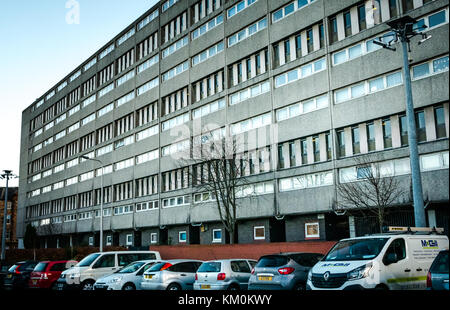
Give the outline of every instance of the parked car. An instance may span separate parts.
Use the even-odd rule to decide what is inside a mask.
[[[194,290],[246,290],[248,287],[248,282],[251,275],[251,270],[253,269],[257,262],[256,260],[241,259],[226,259],[222,260],[217,260],[205,262],[198,269],[195,277]]]
[[[7,273],[8,273],[8,269],[12,266],[3,261],[0,261],[0,289],[3,289],[4,279],[5,278]]]
[[[145,260],[160,260],[161,258],[159,252],[155,251],[118,251],[114,252],[103,252],[93,253],[87,256],[72,268],[62,273],[57,282],[56,289],[59,290],[79,289],[86,290],[93,290],[93,286],[97,279],[107,275],[111,274],[134,261]]]
[[[433,262],[427,275],[427,290],[449,290],[449,250],[442,250],[437,256]]]
[[[94,290],[140,290],[141,288],[142,277],[144,272],[157,262],[156,260],[144,260],[140,261],[137,261],[130,264],[110,275],[105,276],[97,280],[94,285]]]
[[[252,274],[249,280],[249,290],[302,290],[306,289],[306,284],[308,272],[316,263],[322,259],[323,254],[317,253],[281,253],[278,254],[262,256],[258,261],[252,272]]]
[[[144,274],[143,280],[140,287],[145,290],[192,290],[195,279],[196,272],[202,263],[202,261],[185,259],[174,260],[162,261],[153,265]]]
[[[28,284],[29,288],[39,288],[48,289],[53,287],[63,271],[68,269],[72,267],[78,263],[77,261],[61,260],[63,261],[45,261],[39,262],[31,273],[30,278]]]
[[[27,261],[23,261],[15,263],[8,271],[4,279],[4,289],[23,289],[28,288],[28,283],[31,273],[35,267],[39,263],[36,261],[29,260]]]

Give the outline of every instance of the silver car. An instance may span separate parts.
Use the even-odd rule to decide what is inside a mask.
[[[308,272],[318,261],[322,259],[323,254],[315,253],[280,253],[282,254],[267,255],[260,258],[253,271],[249,281],[249,290],[305,290]]]
[[[156,260],[143,260],[134,262],[128,265],[116,272],[112,274],[103,277],[97,280],[94,285],[94,290],[140,290],[141,288],[142,276],[144,272],[157,262]]]
[[[150,267],[144,274],[141,284],[141,288],[144,290],[192,290],[196,272],[199,267],[203,262],[197,260],[179,259],[177,260],[171,260],[159,262]]]
[[[204,262],[197,271],[196,278],[194,285],[194,290],[244,290],[248,288],[248,283],[251,273],[252,268],[256,265],[257,261],[245,259],[225,259],[223,260],[219,260]]]

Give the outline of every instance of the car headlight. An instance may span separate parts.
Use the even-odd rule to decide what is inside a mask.
[[[108,282],[112,283],[116,283],[121,281],[123,279],[119,277],[115,277],[113,278]]]
[[[371,264],[364,265],[353,270],[347,273],[347,279],[350,280],[355,280],[367,277],[369,274],[370,269],[372,268],[372,264],[370,263]]]
[[[308,281],[312,281],[312,270],[313,269],[309,270],[307,278]]]

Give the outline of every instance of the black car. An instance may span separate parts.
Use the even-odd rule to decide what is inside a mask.
[[[9,269],[11,265],[6,263],[7,262],[0,261],[0,289],[4,289],[3,288],[4,279],[7,273],[8,273],[8,269]]]
[[[21,289],[28,288],[28,282],[30,278],[31,273],[35,266],[39,263],[36,261],[21,261],[23,262],[18,262],[13,265],[8,271],[5,276],[3,284],[5,289]]]

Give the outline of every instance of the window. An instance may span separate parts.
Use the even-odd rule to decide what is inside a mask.
[[[279,145],[278,148],[278,168],[281,169],[285,168],[284,161],[283,149],[283,145]]]
[[[219,25],[223,23],[223,16],[222,14],[197,28],[192,32],[192,40],[194,40],[201,36],[212,29]]]
[[[382,119],[383,138],[384,144],[384,148],[391,148],[392,146],[392,145],[391,124],[390,119],[384,119],[383,121]]]
[[[187,235],[186,231],[180,231],[179,234],[179,242],[182,243],[186,243],[187,241]]]
[[[352,35],[351,15],[350,12],[350,11],[347,11],[343,13],[344,21],[345,36],[347,37]]]
[[[405,241],[403,238],[399,238],[392,241],[392,242],[389,246],[383,258],[383,263],[386,264],[389,257],[395,256],[395,259],[398,261],[402,260],[406,258],[406,248]]]
[[[305,238],[320,238],[319,227],[319,223],[317,222],[313,223],[305,223]]]
[[[339,156],[341,157],[345,157],[345,134],[344,130],[340,130],[336,132],[337,134],[338,146]]]
[[[446,133],[445,120],[444,108],[441,106],[434,108],[435,120],[436,137],[437,139],[444,138],[446,137]]]
[[[314,162],[319,162],[320,160],[320,141],[319,136],[315,136],[312,138],[313,148],[314,158]]]
[[[267,28],[267,18],[264,18],[242,30],[228,37],[228,47],[230,47],[247,38],[263,29]]]
[[[352,135],[352,140],[353,154],[359,154],[360,152],[360,140],[359,131],[359,127],[354,127],[351,129]]]
[[[155,244],[158,243],[158,234],[156,233],[151,233],[150,240],[151,240],[151,244]]]
[[[280,87],[297,80],[305,78],[311,75],[326,69],[326,58],[322,58],[311,63],[306,64],[300,67],[294,69],[285,73],[279,75],[275,77],[275,87]]]
[[[426,77],[443,72],[448,71],[449,65],[449,56],[443,56],[445,57],[438,58],[412,67],[412,79],[414,80]]]
[[[338,33],[337,20],[335,16],[334,18],[330,19],[330,44],[334,43],[338,41]]]
[[[424,111],[419,111],[415,113],[416,128],[417,134],[417,141],[420,142],[424,142],[427,140],[426,131],[425,119],[425,115]]]
[[[307,140],[305,139],[301,139],[300,142],[301,154],[302,164],[306,164],[308,163],[308,159],[307,157],[308,153]]]
[[[289,155],[290,167],[292,167],[296,166],[296,157],[295,146],[295,142],[290,142],[289,145]]]
[[[358,16],[359,30],[361,31],[366,29],[367,28],[366,19],[366,9],[364,4],[358,6]]]
[[[106,254],[102,256],[101,256],[94,265],[93,268],[111,268],[115,266],[115,254]],[[89,237],[92,238],[94,237]]]
[[[257,1],[258,0],[244,0],[238,3],[234,6],[227,10],[227,15],[228,19],[232,18],[234,16],[250,6],[251,5]]]
[[[220,229],[213,229],[212,234],[213,234],[213,238],[212,242],[214,243],[218,243],[222,242],[222,230]]]
[[[399,117],[400,128],[401,146],[407,146],[408,144],[408,128],[407,119],[406,115],[403,115]]]
[[[263,226],[255,226],[254,229],[254,240],[265,240],[265,227]]]
[[[327,160],[331,160],[332,158],[332,139],[331,134],[327,133],[326,136],[326,142],[327,156]]]
[[[369,152],[374,151],[375,151],[375,132],[374,123],[368,123],[366,126],[367,138],[368,150]]]
[[[130,246],[133,245],[133,235],[131,234],[127,234],[126,237],[126,245]]]

